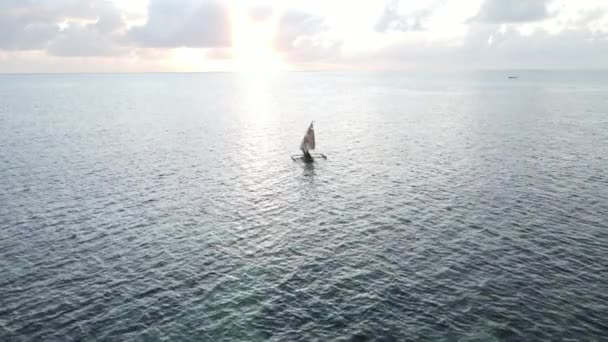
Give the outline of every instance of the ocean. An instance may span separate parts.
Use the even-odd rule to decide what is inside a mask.
[[[170,74],[130,74],[0,75],[0,341],[493,341],[608,340],[608,71],[481,71],[477,72],[297,72],[269,75],[218,73]],[[311,164],[291,161],[309,124],[314,119],[317,150],[328,157]]]

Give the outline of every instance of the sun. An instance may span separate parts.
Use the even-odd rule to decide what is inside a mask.
[[[232,7],[232,44],[234,68],[237,71],[251,73],[269,73],[287,69],[287,65],[282,60],[280,54],[276,51],[275,46],[278,22],[276,14],[270,14],[263,18],[255,18],[251,16],[247,8],[237,7]]]

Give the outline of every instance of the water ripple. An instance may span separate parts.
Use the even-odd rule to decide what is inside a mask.
[[[254,93],[274,95],[257,99],[232,75],[39,76],[44,87],[29,87],[23,78],[0,83],[0,94],[7,100],[0,109],[0,274],[0,341],[138,340],[283,341],[308,340],[603,340],[608,338],[608,271],[608,179],[605,175],[608,133],[606,90],[578,91],[564,96],[558,83],[482,81],[468,76],[458,80],[401,78],[384,75],[314,74],[286,75]],[[288,159],[312,111],[316,114],[319,145],[330,159],[307,166]],[[80,86],[67,93],[48,92],[62,85],[66,76]]]

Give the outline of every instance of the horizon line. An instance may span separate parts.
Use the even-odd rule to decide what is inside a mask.
[[[460,69],[370,69],[328,69],[294,70],[284,70],[272,72],[272,74],[302,73],[341,72],[361,72],[365,73],[372,72],[462,72],[517,71],[604,71],[608,71],[608,67],[600,67],[596,68],[584,67],[577,67],[573,68],[486,68],[470,69],[466,68]],[[54,72],[50,71],[40,72],[0,72],[0,76],[37,75],[115,75],[162,74],[242,74],[246,76],[247,72],[228,70],[211,70],[207,71],[74,71]]]

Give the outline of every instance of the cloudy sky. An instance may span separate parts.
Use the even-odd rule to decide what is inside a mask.
[[[0,0],[0,72],[109,72],[254,70],[401,69],[603,68],[608,67],[608,0],[357,0],[76,0]]]

